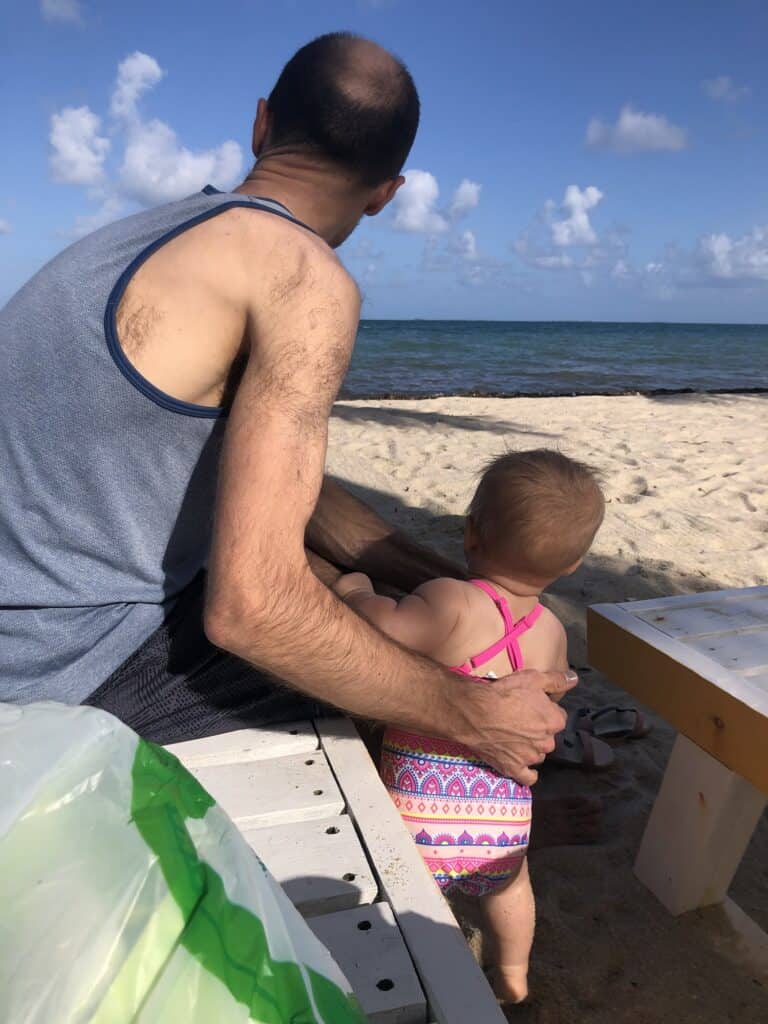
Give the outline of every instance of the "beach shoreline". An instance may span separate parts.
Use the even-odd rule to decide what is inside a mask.
[[[551,398],[650,397],[660,397],[682,395],[757,395],[768,394],[768,387],[750,387],[727,388],[717,387],[709,389],[688,387],[615,390],[565,391],[545,391],[537,392],[517,391],[503,392],[499,391],[471,390],[432,391],[428,393],[416,394],[408,392],[366,393],[362,392],[348,393],[342,387],[339,398],[340,402],[353,401],[371,402],[386,401],[415,402],[431,399],[449,398],[496,398],[500,399],[521,398]]]
[[[569,707],[633,701],[587,664],[584,615],[588,604],[768,583],[768,490],[763,455],[768,434],[768,396],[757,394],[713,394],[492,398],[452,397],[416,400],[338,401],[330,426],[329,471],[379,510],[390,522],[449,556],[460,558],[463,517],[482,463],[507,448],[554,447],[595,466],[602,473],[607,502],[605,523],[583,567],[551,588],[544,599],[567,626],[570,662],[580,671],[580,686],[565,702]],[[654,715],[651,736],[616,748],[615,768],[601,775],[550,769],[542,773],[541,793],[599,796],[605,805],[605,835],[600,845],[543,849],[531,855],[531,871],[539,911],[531,974],[534,1003],[510,1012],[510,1020],[539,1024],[576,1020],[583,1024],[645,1024],[668,1019],[685,1024],[757,1024],[768,1020],[768,987],[717,950],[718,916],[707,910],[673,919],[631,873],[634,856],[674,738],[673,729]],[[762,820],[736,877],[731,894],[742,909],[768,931],[768,821]],[[475,950],[479,938],[466,926]]]

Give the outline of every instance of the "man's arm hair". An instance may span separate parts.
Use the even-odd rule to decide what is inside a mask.
[[[575,685],[561,673],[522,672],[491,687],[468,687],[461,677],[389,640],[348,608],[315,577],[305,556],[304,535],[321,486],[330,410],[353,348],[360,299],[353,283],[327,249],[292,226],[286,226],[286,244],[275,246],[274,258],[285,263],[280,279],[260,285],[262,293],[248,307],[250,354],[229,418],[222,454],[204,623],[211,641],[310,694],[350,712],[420,731],[445,736],[473,748],[498,770],[525,784],[533,784],[537,773],[528,767],[554,748],[553,734],[564,727],[565,714],[546,697]]]
[[[306,532],[306,544],[309,549],[337,565],[367,573],[379,582],[410,592],[425,582],[438,577],[467,578],[466,569],[442,555],[419,544],[384,520],[371,508],[331,478],[326,476],[314,511]]]
[[[336,259],[316,249],[299,251],[294,269],[281,287],[271,289],[271,301],[250,311],[252,342],[251,353],[231,411],[222,453],[204,625],[212,642],[264,668],[310,694],[350,711],[408,726],[442,728],[450,735],[454,725],[445,720],[445,687],[454,684],[451,676],[437,665],[399,648],[346,608],[310,571],[303,540],[321,486],[330,411],[353,347],[359,312],[359,293]]]

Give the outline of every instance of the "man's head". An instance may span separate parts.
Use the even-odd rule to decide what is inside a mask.
[[[549,582],[574,570],[587,552],[603,520],[604,500],[596,473],[590,467],[553,450],[539,449],[520,452],[510,452],[495,459],[486,467],[470,506],[470,517],[467,530],[468,550],[508,571],[513,576],[535,582]]]
[[[267,100],[261,101],[254,131],[254,153],[259,161],[275,158],[304,159],[338,174],[360,198],[359,215],[377,213],[390,200],[403,180],[399,175],[413,143],[418,126],[420,106],[416,87],[405,65],[377,44],[348,33],[333,33],[319,37],[301,48],[287,63]]]

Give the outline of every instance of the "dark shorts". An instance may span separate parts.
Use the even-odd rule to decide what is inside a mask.
[[[146,739],[162,744],[193,739],[238,729],[335,714],[334,709],[304,696],[268,674],[212,645],[205,636],[203,625],[205,574],[201,573],[184,591],[162,626],[146,640],[140,648],[83,702],[110,712]]]

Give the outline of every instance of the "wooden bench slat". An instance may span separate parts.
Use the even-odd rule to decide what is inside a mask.
[[[331,817],[343,812],[345,802],[322,751],[264,760],[199,767],[191,766],[190,770],[237,825],[241,828],[259,823],[276,824]]]
[[[326,819],[266,827],[242,829],[244,837],[258,855],[303,916],[313,916],[373,903],[378,893],[378,886],[349,815],[340,815]]]
[[[308,925],[329,950],[350,984],[371,1024],[425,1024],[427,1017],[426,999],[413,966],[410,955],[390,908],[385,902],[312,918]]]
[[[300,721],[254,729],[244,729],[205,738],[172,744],[166,748],[189,768],[229,763],[246,762],[314,751],[319,749],[319,739],[310,721]]]

